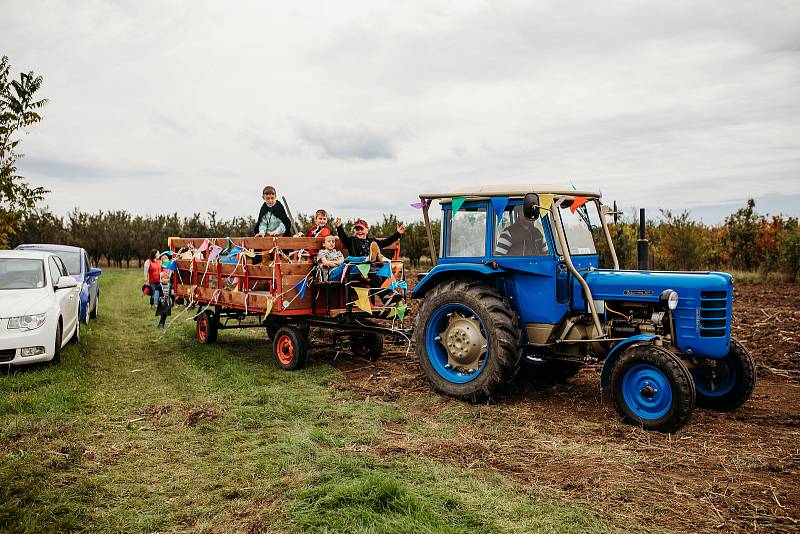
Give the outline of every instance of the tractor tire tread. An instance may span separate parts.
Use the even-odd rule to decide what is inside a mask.
[[[418,361],[422,374],[427,378],[437,392],[473,403],[487,402],[516,376],[521,358],[521,337],[516,314],[494,288],[479,280],[469,280],[455,279],[444,283],[430,291],[421,305],[418,317],[422,317],[434,311],[438,305],[434,302],[439,300],[441,295],[458,295],[458,301],[472,300],[479,303],[483,322],[489,319],[492,323],[484,326],[494,334],[495,361],[489,370],[489,374],[478,383],[470,382],[471,389],[463,388],[464,384],[455,385],[443,379],[432,369],[426,370],[430,365],[426,351],[424,339],[425,326],[421,320],[415,332]],[[447,300],[453,302],[452,297]]]

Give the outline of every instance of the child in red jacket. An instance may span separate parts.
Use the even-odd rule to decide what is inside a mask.
[[[326,211],[322,209],[318,209],[315,213],[315,224],[306,232],[306,237],[318,237],[323,238],[333,233],[331,229],[327,224],[328,219],[328,215]],[[314,259],[319,251],[315,249],[308,250],[309,256],[309,263],[313,263]]]

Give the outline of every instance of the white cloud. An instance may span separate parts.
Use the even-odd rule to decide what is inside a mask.
[[[408,218],[418,215],[408,205],[420,191],[445,190],[464,184],[530,181],[565,182],[598,189],[622,204],[694,208],[778,192],[800,194],[800,12],[786,1],[751,4],[679,2],[579,3],[537,2],[472,2],[200,3],[126,2],[38,3],[5,1],[0,33],[15,70],[34,70],[46,77],[41,95],[51,100],[41,124],[33,127],[21,146],[29,158],[18,165],[29,180],[53,190],[47,201],[58,213],[73,208],[185,213],[215,211],[224,216],[256,214],[262,185],[273,182],[297,212],[324,207],[340,215],[374,218],[390,210]]]

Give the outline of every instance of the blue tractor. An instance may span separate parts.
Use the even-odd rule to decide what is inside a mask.
[[[749,399],[755,385],[755,367],[749,352],[731,336],[733,283],[731,275],[719,272],[668,272],[620,270],[605,218],[609,212],[598,193],[548,186],[520,185],[485,187],[450,193],[420,195],[431,250],[436,250],[428,212],[431,201],[438,200],[443,210],[441,238],[432,270],[421,277],[411,296],[421,300],[414,333],[420,370],[438,392],[473,402],[484,402],[508,384],[521,371],[538,381],[563,382],[576,374],[583,364],[601,362],[600,384],[604,399],[611,400],[624,420],[650,430],[674,432],[687,422],[696,404],[721,411],[735,410]],[[600,269],[596,240],[603,240],[614,268]]]

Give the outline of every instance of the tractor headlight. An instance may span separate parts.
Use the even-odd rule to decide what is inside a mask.
[[[661,293],[660,298],[660,302],[665,310],[673,310],[677,308],[679,298],[677,292],[670,289],[666,289]]]
[[[46,317],[46,313],[42,313],[42,314],[13,317],[9,318],[8,325],[8,329],[34,330],[40,327],[45,323]]]

